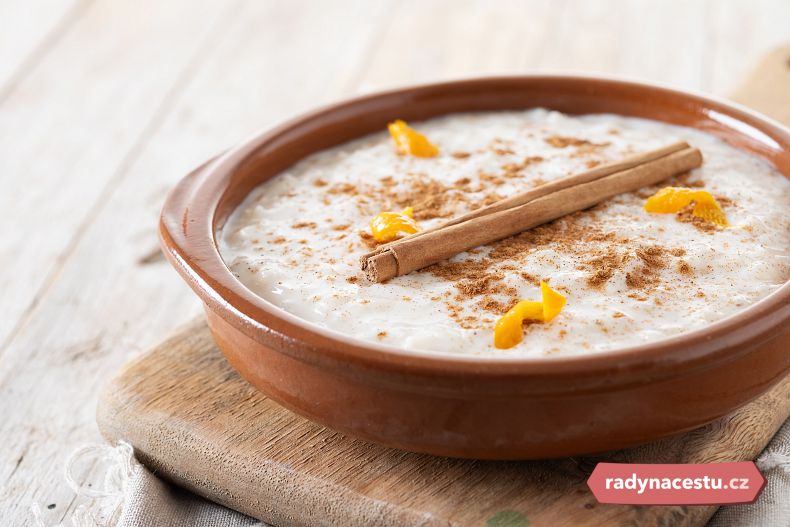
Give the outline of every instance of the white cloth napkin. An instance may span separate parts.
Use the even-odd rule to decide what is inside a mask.
[[[755,503],[747,505],[721,507],[709,522],[707,527],[752,527],[790,527],[790,420],[787,420],[757,460],[757,466],[768,482]]]
[[[270,527],[260,521],[202,498],[158,478],[135,459],[131,445],[122,442],[115,446],[103,444],[85,446],[74,452],[65,463],[65,479],[81,501],[70,517],[54,527],[183,527]],[[45,515],[38,503],[33,503],[31,509],[35,524],[39,527],[46,527]],[[97,473],[103,474],[98,482],[93,477],[77,477],[83,467],[99,466]]]
[[[66,480],[86,502],[75,510],[70,524],[76,527],[103,527],[114,525],[121,527],[179,527],[188,525],[198,527],[232,527],[267,526],[253,518],[206,500],[161,480],[135,460],[131,446],[122,442],[118,446],[98,445],[83,448],[73,454],[66,466]],[[728,506],[720,508],[709,523],[708,527],[743,527],[790,526],[790,420],[788,420],[759,457],[757,465],[767,480],[767,484],[757,501],[750,505]],[[73,474],[75,465],[82,462],[103,464],[105,476],[103,483],[88,485],[84,482],[78,483]],[[38,527],[46,527],[40,508],[34,504],[33,514]]]
[[[267,525],[250,517],[204,499],[167,483],[156,477],[139,464],[140,468],[129,482],[118,527],[166,526],[223,527],[246,527]]]

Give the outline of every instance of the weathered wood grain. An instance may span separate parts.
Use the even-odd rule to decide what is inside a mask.
[[[745,2],[738,0],[722,0],[708,3],[709,11],[708,27],[705,31],[706,35],[706,57],[705,66],[708,77],[701,87],[704,90],[720,94],[731,94],[741,81],[749,76],[756,60],[763,54],[775,48],[786,45],[790,42],[790,25],[785,21],[790,20],[790,2],[775,2],[771,0],[752,0]]]
[[[4,354],[9,341],[26,321],[34,304],[39,301],[78,239],[85,224],[91,222],[118,170],[136,156],[140,138],[146,136],[183,74],[189,74],[190,62],[204,39],[217,30],[216,23],[227,6],[204,0],[163,2],[144,0],[137,2],[100,2],[90,5],[49,54],[15,86],[3,102],[0,124],[0,158],[4,161],[0,177],[0,210],[9,211],[10,228],[4,228],[0,256],[4,269],[0,276],[0,288],[10,300],[0,303],[0,357]]]
[[[790,377],[763,397],[726,417],[692,432],[637,448],[589,458],[531,462],[496,462],[450,459],[399,451],[353,439],[312,423],[284,409],[251,387],[232,370],[215,346],[203,321],[197,320],[129,366],[106,387],[98,412],[99,427],[110,442],[121,439],[131,442],[139,458],[155,472],[203,496],[276,525],[482,526],[505,510],[524,518],[533,526],[582,525],[634,525],[703,526],[716,507],[641,507],[598,504],[586,486],[586,479],[597,461],[668,463],[698,463],[754,459],[790,413]]]
[[[91,178],[106,177],[104,190],[92,216],[77,229],[60,226],[52,232],[40,226],[40,237],[28,235],[30,250],[55,268],[49,283],[0,356],[0,505],[3,524],[27,525],[31,501],[56,507],[43,510],[46,523],[55,524],[74,507],[73,494],[63,479],[63,465],[71,450],[87,442],[100,440],[95,424],[95,401],[100,387],[123,363],[199,312],[199,303],[158,254],[157,217],[166,192],[191,168],[257,129],[347,93],[349,78],[356,78],[376,29],[390,8],[389,2],[371,2],[355,8],[356,2],[335,2],[336,12],[314,11],[295,16],[294,9],[305,8],[313,2],[246,2],[222,3],[225,19],[203,39],[202,61],[191,64],[167,97],[169,102],[145,116],[152,124],[135,138],[135,151],[123,159],[105,159],[108,169],[90,165]],[[52,254],[34,249],[52,236],[57,242],[66,233],[75,237],[62,261],[48,262]],[[70,165],[65,159],[60,184],[74,183],[68,192],[77,194],[85,164]],[[14,260],[10,251],[3,257],[3,280],[26,281],[29,270],[14,276],[9,269]],[[175,31],[190,31],[196,39],[196,29],[167,8]],[[23,302],[27,298],[9,285],[1,302],[10,309],[9,299]],[[78,209],[92,207],[87,191],[69,202]],[[41,183],[40,192],[58,193],[55,183]],[[83,134],[101,134],[101,129],[93,122]],[[142,30],[135,38],[151,37],[149,30]],[[84,479],[99,478],[87,468]],[[92,19],[91,26],[110,22]],[[110,59],[104,67],[115,68]],[[123,119],[113,126],[124,127]]]
[[[492,2],[484,0],[436,0],[429,2],[418,0],[402,0],[398,5],[373,51],[368,67],[361,79],[360,91],[380,90],[403,84],[469,76],[518,72],[539,62],[546,44],[553,41],[552,31],[559,21],[563,3],[552,0],[503,0]]]
[[[749,74],[748,79],[739,86],[732,96],[734,100],[766,114],[781,122],[790,123],[790,44],[775,49],[764,57]],[[759,78],[759,82],[754,81]]]
[[[0,2],[0,102],[12,90],[17,83],[34,69],[42,58],[52,49],[85,11],[91,0],[39,0],[37,1],[10,1]]]

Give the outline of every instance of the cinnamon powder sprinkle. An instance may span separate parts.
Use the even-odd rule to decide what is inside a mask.
[[[662,246],[653,246],[638,248],[636,252],[637,257],[642,260],[646,267],[653,269],[659,268],[663,268],[667,266],[664,256],[666,251]]]
[[[371,249],[375,249],[379,244],[369,232],[365,231],[359,231],[359,235],[362,242],[367,248]],[[353,250],[353,246],[349,246],[349,251]]]
[[[535,286],[539,286],[541,281],[538,277],[527,272],[522,272],[521,271],[520,276],[529,283]]]
[[[504,181],[501,177],[491,174],[485,172],[481,172],[478,176],[481,182],[494,185],[500,185],[504,183]]]
[[[503,175],[507,178],[511,178],[518,177],[522,171],[531,165],[538,163],[544,160],[544,158],[540,156],[530,156],[525,158],[519,163],[511,163],[502,165]]]
[[[404,208],[409,206],[414,208],[414,219],[418,221],[450,216],[454,213],[447,207],[449,195],[449,188],[436,180],[425,177],[413,176],[408,179],[409,191],[397,193],[393,192],[386,196],[396,203],[397,207]]]
[[[599,147],[604,147],[609,145],[611,143],[594,143],[588,140],[565,136],[551,136],[545,139],[546,143],[555,148],[565,148],[571,146],[578,147],[582,146]]]
[[[343,194],[358,195],[357,186],[349,183],[342,183],[334,186],[330,188],[327,192],[330,194]]]
[[[735,204],[734,200],[728,197],[717,194],[714,197],[721,207],[731,207],[735,205]]]
[[[492,282],[501,281],[504,277],[503,273],[497,273],[493,274],[488,274],[478,278],[463,280],[455,285],[462,294],[468,297],[479,295],[491,291]]]
[[[678,262],[677,268],[679,273],[685,275],[689,276],[694,274],[693,269],[689,263],[684,260]]]
[[[719,227],[715,224],[697,216],[693,215],[692,211],[693,211],[695,205],[692,203],[676,215],[677,220],[682,223],[690,224],[702,233],[711,234],[719,230]]]
[[[497,155],[502,156],[515,154],[514,150],[512,149],[513,143],[511,140],[507,140],[500,138],[496,138],[489,144],[489,149]]]
[[[594,209],[569,215],[555,221],[515,235],[490,245],[473,259],[439,263],[422,271],[455,283],[457,295],[445,301],[451,317],[464,328],[478,327],[457,304],[464,299],[477,298],[475,305],[479,309],[502,316],[518,299],[518,290],[505,282],[505,271],[517,271],[520,278],[533,286],[541,280],[528,271],[536,250],[547,247],[579,259],[578,269],[588,272],[586,283],[589,287],[600,288],[619,273],[629,289],[637,291],[627,296],[640,301],[647,301],[650,295],[662,281],[662,272],[668,265],[668,256],[680,257],[686,254],[683,248],[668,248],[657,245],[637,245],[615,232],[605,231],[595,224],[585,220],[598,213]],[[678,262],[678,269],[682,275],[689,276],[694,271]],[[618,319],[621,315],[612,315]]]
[[[636,271],[626,273],[626,284],[629,288],[636,289],[641,289],[653,284],[653,278],[650,273],[645,271],[644,268]]]
[[[592,272],[587,279],[587,284],[592,287],[597,288],[601,287],[612,278],[617,270],[622,268],[623,263],[623,257],[617,253],[614,249],[609,249],[606,253],[598,255],[586,262],[586,265],[592,268]]]
[[[483,310],[489,312],[494,313],[501,316],[505,314],[511,308],[514,303],[506,304],[497,300],[490,296],[484,296],[476,305]]]
[[[465,178],[460,178],[454,182],[454,188],[459,189],[457,190],[469,191],[468,187],[471,183],[471,179],[467,177],[463,177]]]
[[[665,258],[666,249],[660,246],[649,246],[636,249],[635,253],[641,265],[631,271],[626,273],[626,285],[630,288],[647,290],[651,291],[660,281],[657,270],[665,268],[667,265]]]
[[[614,231],[607,231],[595,220],[607,212],[604,205],[578,212],[469,252],[462,257],[439,263],[419,271],[452,283],[455,289],[430,299],[444,304],[450,317],[464,329],[486,329],[481,311],[501,316],[519,300],[519,288],[539,286],[540,277],[533,274],[535,258],[544,266],[552,263],[545,254],[555,251],[574,260],[588,287],[600,288],[616,276],[630,288],[627,296],[644,302],[663,280],[693,275],[693,268],[684,260],[667,263],[669,256],[680,258],[686,254],[684,249],[637,243]],[[327,200],[337,193],[355,196],[358,207],[371,217],[381,211],[412,207],[417,221],[451,217],[466,209],[470,211],[503,199],[496,189],[510,178],[523,178],[526,186],[543,182],[535,177],[524,178],[524,169],[545,160],[540,156],[502,158],[501,171],[480,172],[471,177],[462,177],[451,183],[443,183],[422,172],[401,173],[354,185],[346,183],[331,185],[313,184],[328,187],[322,193]],[[589,154],[590,159],[580,159],[589,169],[599,165],[597,149],[611,144],[558,135],[544,139],[553,148],[575,147],[571,157]],[[360,243],[371,250],[379,245],[367,230],[359,229],[359,242],[348,244],[349,250],[358,250]],[[484,149],[499,155],[515,154],[506,141],[497,140]],[[334,231],[349,231],[357,226],[345,224],[330,226]],[[465,159],[474,154],[461,151],[448,154],[455,159]],[[293,228],[317,228],[316,222],[294,224]],[[356,275],[344,279],[353,284],[361,280]],[[619,311],[610,316],[617,318],[626,316]],[[690,217],[689,222],[695,223],[696,217]]]
[[[492,262],[486,259],[480,260],[469,260],[461,262],[454,262],[438,263],[426,268],[419,272],[428,272],[436,277],[455,282],[465,279],[472,279],[479,276],[487,271]]]

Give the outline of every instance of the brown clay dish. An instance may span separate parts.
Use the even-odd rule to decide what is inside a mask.
[[[384,351],[327,332],[285,313],[246,289],[228,270],[218,252],[214,235],[250,189],[311,153],[384,128],[394,118],[416,121],[448,113],[545,107],[572,114],[602,112],[642,117],[699,128],[770,161],[790,178],[790,131],[774,122],[734,105],[682,92],[641,84],[586,77],[529,76],[468,80],[403,89],[355,99],[312,112],[255,137],[192,172],[171,192],[162,214],[160,230],[166,254],[181,275],[205,303],[208,323],[219,347],[244,378],[273,399],[296,412],[336,430],[398,448],[441,455],[493,459],[543,458],[596,452],[633,445],[700,426],[757,397],[781,379],[790,368],[790,283],[737,315],[700,330],[645,345],[591,355],[546,359],[474,358],[388,349]]]

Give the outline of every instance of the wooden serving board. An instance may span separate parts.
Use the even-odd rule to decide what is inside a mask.
[[[105,388],[98,411],[99,428],[110,442],[122,439],[134,445],[138,458],[154,472],[202,496],[277,526],[356,525],[405,526],[468,526],[507,527],[579,525],[704,525],[717,507],[643,506],[599,505],[585,484],[597,461],[672,463],[718,462],[754,459],[790,413],[790,377],[759,399],[728,416],[695,431],[633,449],[592,457],[529,462],[502,462],[450,459],[399,451],[353,439],[310,422],[280,407],[241,379],[219,353],[203,321],[195,321],[127,367]]]
[[[585,484],[597,461],[669,463],[703,463],[754,459],[790,414],[790,376],[762,397],[730,415],[697,430],[636,448],[593,457],[534,462],[501,462],[448,459],[393,450],[343,436],[290,413],[251,387],[232,370],[215,346],[203,321],[194,322],[125,368],[105,389],[98,410],[99,426],[108,441],[125,440],[134,445],[138,458],[156,473],[204,497],[278,526],[305,525],[458,526],[510,527],[580,525],[635,525],[692,526],[705,524],[717,507],[623,506],[598,504]],[[790,45],[767,56],[732,97],[790,125]]]

